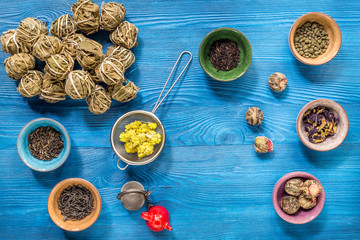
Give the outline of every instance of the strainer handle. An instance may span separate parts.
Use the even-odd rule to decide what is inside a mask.
[[[163,88],[155,105],[152,111],[152,113],[155,113],[158,108],[170,92],[182,75],[188,67],[188,66],[192,60],[192,56],[191,52],[187,51],[183,51],[179,56],[168,78]],[[189,54],[190,56],[190,58],[186,65],[178,77],[174,82],[163,98],[161,100],[161,97],[172,75],[180,60],[184,54]]]
[[[124,170],[130,165],[128,164],[123,168],[122,169],[119,165],[120,159],[118,159],[117,166],[120,170]]]

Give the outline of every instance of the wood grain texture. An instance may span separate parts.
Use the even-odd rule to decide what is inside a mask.
[[[0,156],[0,239],[269,239],[357,239],[360,235],[360,192],[358,185],[360,178],[360,119],[360,28],[360,1],[321,1],[264,1],[203,0],[155,1],[135,0],[123,2],[127,10],[127,18],[139,28],[139,46],[134,49],[136,62],[127,72],[126,77],[140,86],[139,97],[128,104],[114,102],[108,112],[99,116],[90,113],[85,102],[71,100],[51,105],[36,99],[25,99],[16,92],[16,82],[7,77],[4,67],[0,68],[1,85],[0,90]],[[136,109],[151,110],[177,57],[182,50],[190,50],[195,58],[185,76],[157,112],[166,129],[167,137],[164,151],[156,161],[145,166],[134,166],[121,173],[116,167],[116,158],[110,146],[110,130],[117,118],[125,112]],[[202,71],[197,58],[198,48],[204,36],[213,29],[226,26],[238,29],[248,37],[253,47],[253,60],[248,72],[237,81],[226,83],[213,81]],[[17,155],[16,140],[18,133],[27,122],[38,117],[50,117],[62,123],[70,134],[72,145],[70,157],[61,168],[49,173],[34,172],[25,166]],[[103,204],[99,219],[93,226],[83,232],[73,233],[63,231],[52,222],[46,210],[47,197],[53,187],[62,180],[71,177],[81,177],[91,182],[98,188]],[[288,45],[288,33],[293,22],[302,15],[313,11],[325,12],[336,20],[342,32],[342,44],[339,54],[330,62],[321,66],[306,66],[293,58]],[[337,102],[347,111],[350,122],[350,131],[344,143],[334,151],[322,153],[309,150],[299,141],[295,126],[297,114],[305,103],[318,98],[328,98]],[[317,177],[323,184],[326,195],[325,207],[317,219],[305,225],[292,225],[279,218],[272,205],[272,189],[278,178],[291,171],[306,171]],[[132,180],[139,181],[153,192],[150,199],[169,210],[174,231],[155,233],[149,231],[140,216],[141,211],[128,212],[115,197],[124,183]],[[50,23],[62,14],[70,13],[69,5],[76,1],[52,0],[1,0],[0,32],[16,28],[21,19],[31,16]],[[267,78],[276,71],[286,74],[289,86],[282,94],[273,94],[267,86]],[[246,124],[245,115],[247,107],[259,106],[264,113],[264,120],[260,128],[250,127]],[[274,152],[264,155],[256,154],[253,147],[254,138],[259,135],[267,136],[274,141]],[[107,33],[103,31],[98,35],[90,37],[101,42],[105,48],[111,45]],[[1,64],[9,55],[1,51],[0,58]]]

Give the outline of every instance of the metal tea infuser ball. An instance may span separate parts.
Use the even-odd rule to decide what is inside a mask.
[[[160,120],[156,117],[155,113],[158,108],[170,92],[187,68],[192,60],[192,54],[188,51],[183,51],[179,56],[165,84],[153,109],[152,112],[141,110],[137,110],[126,113],[119,118],[115,123],[112,128],[111,133],[111,144],[114,151],[118,158],[117,166],[120,170],[124,170],[130,165],[144,165],[149,163],[155,160],[159,156],[162,151],[164,147],[166,137],[165,134],[165,130]],[[160,134],[162,137],[161,143],[154,146],[154,152],[150,155],[140,159],[138,158],[137,154],[130,154],[126,152],[123,143],[120,142],[119,138],[120,134],[124,131],[126,125],[130,123],[136,121],[134,120],[145,122],[152,122],[157,124],[156,132]],[[190,58],[186,65],[180,74],[174,82],[163,98],[161,99],[163,93],[173,73],[179,62],[184,54],[189,54]],[[128,164],[123,168],[119,166],[120,160]]]
[[[146,198],[150,193],[149,191],[145,191],[145,190],[142,184],[136,181],[130,181],[123,185],[122,189],[121,187],[121,191],[117,196],[117,197],[122,203],[124,207],[128,210],[135,211],[139,209],[144,205]]]

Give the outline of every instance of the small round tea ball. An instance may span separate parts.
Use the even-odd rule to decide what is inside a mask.
[[[73,3],[71,10],[73,14],[75,22],[78,28],[87,35],[97,32],[99,28],[99,6],[91,1],[89,0],[78,0],[77,3]]]
[[[300,205],[303,209],[310,209],[316,206],[317,202],[317,198],[306,198],[303,193],[302,195],[300,195],[298,200]]]
[[[135,56],[132,52],[132,51],[121,46],[111,46],[107,48],[106,56],[111,56],[115,55],[119,56],[125,67],[125,69],[128,69],[135,61]]]
[[[60,53],[60,52],[62,48],[62,44],[60,39],[56,37],[45,35],[41,35],[36,41],[33,46],[33,52],[32,50],[33,55],[42,61],[44,61],[49,57],[52,55]]]
[[[66,84],[62,81],[58,81],[51,79],[51,75],[45,74],[43,84],[39,98],[49,103],[56,103],[63,100],[66,100],[65,85]]]
[[[55,79],[60,80],[64,80],[73,68],[74,66],[74,61],[69,54],[55,54],[46,59],[46,64],[44,70]]]
[[[281,73],[277,72],[270,76],[268,80],[268,84],[271,90],[273,90],[277,92],[281,92],[284,91],[287,85],[287,79],[285,75]]]
[[[119,83],[115,85],[109,86],[108,89],[113,99],[120,102],[127,102],[137,97],[137,93],[139,89],[132,81],[129,81],[124,87],[122,83]]]
[[[322,190],[322,188],[320,184],[317,181],[313,180],[308,180],[306,181],[305,181],[303,186],[302,188],[304,197],[309,198],[315,198],[319,196]]]
[[[23,52],[28,53],[30,52],[30,49],[29,49],[18,39],[17,32],[16,30],[8,30],[1,35],[1,50],[8,53],[12,55]]]
[[[63,47],[62,48],[62,53],[66,53],[69,54],[74,60],[76,57],[76,52],[77,47],[80,42],[85,40],[86,37],[82,34],[78,33],[74,33],[76,34],[73,34],[64,38],[63,37],[62,43]]]
[[[75,70],[70,72],[66,80],[65,85],[65,91],[70,98],[75,99],[83,99],[90,95],[95,86],[95,84],[91,78],[90,74],[88,72],[81,70]]]
[[[102,63],[97,66],[96,70],[96,74],[99,79],[108,85],[112,85],[124,82],[125,78],[124,79],[125,68],[122,62],[118,56],[109,56],[104,59]]]
[[[19,39],[27,48],[31,49],[34,43],[38,37],[39,36],[43,34],[47,36],[48,32],[47,28],[43,22],[37,19],[32,17],[28,17],[21,21],[17,29],[17,34]]]
[[[299,209],[300,208],[300,204],[297,199],[296,197],[290,196],[286,196],[282,198],[281,203],[281,207],[284,212],[291,215],[296,213]]]
[[[134,25],[127,21],[123,21],[125,22],[121,22],[119,26],[110,34],[110,39],[113,44],[125,47],[125,48],[130,49],[136,45],[137,43],[137,38],[138,28]]]
[[[90,111],[95,114],[101,114],[105,112],[110,108],[111,102],[111,98],[110,93],[106,91],[106,89],[99,85],[95,85],[95,89],[86,99],[86,101],[88,105]]]
[[[75,33],[77,29],[75,22],[72,17],[68,14],[61,16],[54,21],[53,22],[51,25],[50,29],[50,33],[54,36],[58,37],[62,39],[66,37]]]
[[[266,153],[272,151],[273,151],[273,144],[271,140],[264,136],[258,136],[260,137],[256,137],[255,140],[254,147],[256,152],[259,153]]]
[[[77,60],[84,70],[90,70],[95,69],[98,64],[104,59],[104,55],[102,51],[102,45],[99,43],[91,39],[85,38],[83,41],[79,42],[77,46],[76,57]]]
[[[285,185],[285,192],[290,195],[294,196],[298,196],[302,193],[302,189],[301,189],[304,183],[300,178],[295,178],[288,180]]]
[[[263,119],[263,113],[259,108],[255,107],[252,107],[248,109],[245,116],[247,122],[251,125],[260,125]]]
[[[19,79],[23,76],[30,70],[34,69],[35,67],[35,58],[31,55],[27,53],[19,53],[5,59],[4,63],[6,71],[7,72],[9,77],[15,80]]]
[[[101,7],[100,25],[100,28],[105,30],[107,31],[111,31],[115,30],[118,25],[124,20],[126,13],[126,11],[123,5],[115,2],[111,2],[104,4],[104,1]]]
[[[17,88],[17,90],[22,96],[30,98],[35,96],[41,93],[41,91],[44,75],[42,72],[35,70],[30,70],[22,77],[20,82]]]

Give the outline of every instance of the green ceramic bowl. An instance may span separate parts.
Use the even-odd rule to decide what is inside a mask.
[[[199,58],[200,64],[204,71],[211,77],[216,80],[223,81],[232,81],[237,79],[241,77],[248,69],[251,63],[252,57],[252,49],[249,41],[244,34],[237,30],[232,28],[224,27],[223,28],[219,28],[212,31],[204,38],[200,46],[199,51]],[[236,42],[240,50],[240,61],[237,67],[229,71],[217,71],[213,66],[209,59],[208,54],[210,48],[212,44],[221,39],[228,39]]]

